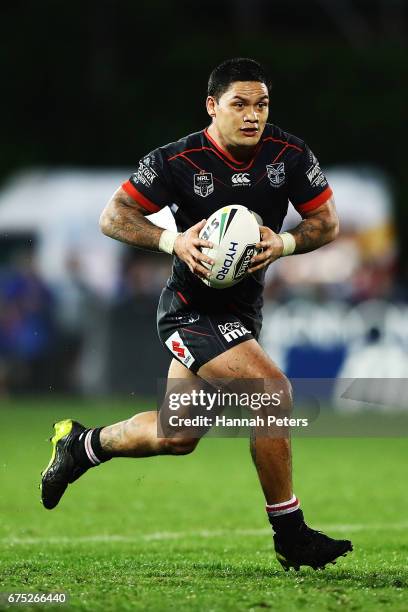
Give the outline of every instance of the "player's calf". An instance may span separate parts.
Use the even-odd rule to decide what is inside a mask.
[[[68,419],[55,423],[54,428],[55,433],[50,440],[52,444],[52,454],[49,464],[42,473],[42,478],[40,486],[42,503],[48,510],[56,507],[68,486],[80,477],[89,469],[97,466],[115,457],[144,457],[161,454],[182,455],[192,453],[200,439],[188,437],[159,438],[157,430],[157,413],[153,411],[139,414],[132,418],[107,427],[87,428],[72,419]]]
[[[192,453],[195,449],[199,442],[199,438],[190,438],[176,437],[174,438],[162,438],[160,444],[160,454],[173,455],[186,455]]]

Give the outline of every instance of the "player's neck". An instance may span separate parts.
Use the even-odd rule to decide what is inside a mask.
[[[222,136],[214,123],[213,123],[208,127],[207,132],[212,139],[223,152],[238,162],[242,162],[250,160],[254,155],[256,150],[256,146],[252,147],[245,147],[233,146],[226,144]]]

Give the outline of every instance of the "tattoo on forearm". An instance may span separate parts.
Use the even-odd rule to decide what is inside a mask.
[[[162,229],[156,226],[138,212],[131,209],[127,210],[125,207],[112,214],[109,219],[109,235],[113,238],[121,241],[130,245],[153,250],[157,250]]]
[[[296,254],[305,253],[309,252],[318,248],[329,242],[333,239],[333,223],[324,215],[304,219],[295,229],[290,230],[296,241]]]
[[[101,219],[101,230],[108,236],[135,247],[144,248],[159,251],[158,247],[161,234],[163,230],[145,218],[146,211],[140,206],[135,201],[122,191],[122,193],[116,193],[109,202],[102,214]]]

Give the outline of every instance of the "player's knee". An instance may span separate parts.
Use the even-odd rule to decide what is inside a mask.
[[[281,413],[291,413],[293,406],[293,397],[292,386],[288,378],[284,374],[283,372],[274,370],[273,372],[269,372],[264,378],[265,390],[273,399],[272,406],[277,409]]]
[[[286,412],[291,412],[293,408],[293,395],[292,386],[288,378],[282,373],[279,379],[279,388],[280,386],[279,392],[281,397],[279,407],[280,410]]]
[[[180,455],[186,455],[192,453],[195,449],[199,441],[199,438],[189,438],[169,438],[163,439],[162,448],[163,454]]]

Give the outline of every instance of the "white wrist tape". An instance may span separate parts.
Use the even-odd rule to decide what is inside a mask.
[[[173,254],[174,246],[175,241],[179,234],[178,232],[174,232],[170,230],[164,230],[160,236],[159,245],[159,251],[165,252],[169,254]]]
[[[294,237],[291,233],[287,232],[284,232],[280,234],[279,235],[283,242],[283,247],[282,256],[287,256],[293,254],[295,250],[296,246],[296,241]]]

